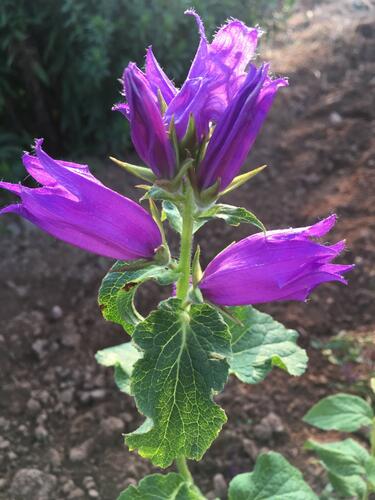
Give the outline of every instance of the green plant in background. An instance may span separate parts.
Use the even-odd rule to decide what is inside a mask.
[[[369,427],[370,452],[356,441],[351,438],[338,441],[320,442],[311,439],[306,442],[305,449],[315,451],[327,472],[330,485],[327,491],[334,490],[340,498],[355,498],[361,500],[368,500],[371,493],[375,491],[375,417],[373,409],[369,403],[357,396],[343,393],[326,397],[313,406],[304,417],[304,421],[322,430],[332,430],[344,432],[354,432],[364,427]]]

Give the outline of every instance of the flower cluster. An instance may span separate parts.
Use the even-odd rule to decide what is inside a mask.
[[[231,20],[219,30],[211,44],[207,41],[203,25],[198,15],[193,11],[186,12],[196,17],[200,33],[200,43],[187,77],[181,88],[177,89],[158,64],[151,47],[147,50],[145,72],[141,71],[134,63],[130,63],[123,73],[123,91],[128,103],[117,104],[113,109],[122,112],[130,122],[132,140],[138,154],[159,178],[171,178],[176,176],[181,160],[187,152],[195,159],[199,187],[207,188],[218,181],[224,190],[238,173],[244,162],[270,108],[278,88],[288,84],[284,78],[272,79],[269,73],[269,65],[265,64],[258,68],[252,63],[260,34],[258,29],[248,27],[239,20]],[[185,148],[175,148],[173,141],[174,136]]]
[[[123,75],[125,102],[114,106],[129,120],[133,143],[139,155],[158,179],[173,179],[179,172],[181,161],[189,157],[194,165],[188,180],[198,192],[216,184],[221,191],[230,185],[242,166],[269,110],[278,88],[288,84],[284,78],[271,79],[268,63],[258,68],[252,63],[260,33],[258,29],[248,27],[238,20],[231,20],[219,30],[210,44],[207,40],[201,20],[195,12],[187,11],[197,19],[200,35],[200,43],[187,77],[181,88],[177,89],[160,67],[150,47],[147,52],[144,73],[133,62],[127,66]],[[122,260],[153,259],[159,247],[165,242],[158,222],[138,204],[106,187],[91,174],[87,166],[53,159],[44,152],[41,140],[36,140],[35,155],[24,153],[23,162],[26,170],[42,186],[35,188],[0,181],[0,186],[20,197],[20,202],[3,208],[1,214],[13,212],[27,219],[55,237],[99,255]],[[341,276],[353,267],[330,263],[344,248],[343,242],[327,247],[310,239],[324,236],[334,224],[336,218],[332,216],[310,227],[258,233],[226,248],[209,264],[197,285],[205,299],[220,306],[250,304],[279,300],[304,300],[319,283],[330,281],[346,282]]]

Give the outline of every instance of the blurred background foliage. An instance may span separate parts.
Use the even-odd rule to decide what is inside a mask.
[[[22,149],[29,149],[34,137],[45,137],[47,151],[53,154],[78,159],[82,155],[122,154],[130,146],[128,126],[121,114],[111,112],[111,105],[120,100],[120,84],[118,80],[130,59],[142,66],[146,47],[152,43],[154,51],[162,65],[177,84],[182,82],[199,40],[195,20],[182,14],[186,8],[194,7],[202,16],[209,36],[230,16],[239,18],[249,25],[260,24],[269,34],[281,26],[292,6],[292,0],[34,0],[0,0],[0,178],[19,181],[25,173],[19,160]]]

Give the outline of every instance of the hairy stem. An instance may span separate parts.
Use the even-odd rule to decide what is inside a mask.
[[[194,209],[193,190],[188,180],[185,186],[185,195],[183,213],[182,215],[183,223],[180,246],[180,255],[178,267],[179,267],[180,276],[177,282],[176,291],[177,298],[184,302],[187,300],[190,284],[191,264],[193,237],[193,225],[194,221],[193,216]],[[186,458],[183,456],[176,457],[176,466],[179,473],[185,480],[196,492],[203,500],[204,498],[199,489],[194,483],[194,481],[187,464]]]
[[[176,458],[176,465],[177,469],[180,474],[184,478],[187,483],[193,484],[194,482],[193,478],[187,464],[187,462],[184,456],[180,456]]]
[[[176,296],[183,301],[185,301],[188,294],[190,283],[191,260],[193,237],[193,193],[190,185],[187,181],[186,185],[185,200],[183,212],[182,216],[183,220],[183,224],[181,237],[179,266],[180,276],[177,282]]]

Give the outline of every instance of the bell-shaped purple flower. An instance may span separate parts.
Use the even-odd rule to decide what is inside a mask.
[[[201,188],[207,188],[220,179],[220,189],[225,189],[239,172],[254,142],[271,106],[278,88],[287,84],[286,79],[279,79],[271,80],[268,74],[268,65],[264,65],[258,69],[251,65],[245,81],[235,96],[231,101],[216,126],[208,145],[205,156],[198,169],[198,177]]]
[[[137,152],[140,157],[153,171],[157,177],[170,178],[174,175],[176,166],[174,149],[168,137],[167,126],[163,119],[161,112],[157,94],[150,84],[143,72],[134,64],[134,63],[130,63],[124,72],[123,78],[127,104],[117,104],[114,109],[120,111],[129,119],[131,130],[131,135],[132,141]]]
[[[45,153],[41,147],[43,140],[39,139],[36,143],[35,150],[36,156],[26,153],[23,157],[24,166],[28,172],[42,187],[31,188],[18,184],[0,182],[0,187],[20,196],[20,203],[10,205],[0,210],[0,214],[15,213],[23,217],[53,236],[66,242],[91,252],[107,257],[124,260],[144,258],[152,258],[162,241],[160,231],[151,216],[138,204],[105,186],[91,174],[87,166],[53,159]]]
[[[229,246],[213,259],[206,269],[199,286],[204,298],[218,305],[225,306],[235,306],[287,300],[297,300],[304,301],[315,287],[323,282],[336,281],[347,283],[342,275],[354,267],[353,265],[340,265],[330,263],[343,251],[345,244],[344,240],[329,247],[318,243],[311,238],[319,238],[325,235],[335,224],[337,216],[333,215],[312,226],[302,228],[270,231],[266,233],[258,233]]]

